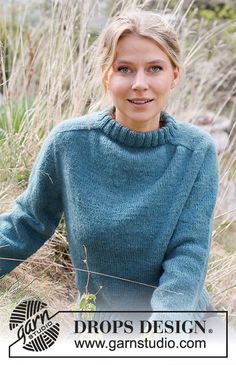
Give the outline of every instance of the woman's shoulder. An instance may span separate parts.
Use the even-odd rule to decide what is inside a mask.
[[[177,139],[179,144],[181,144],[187,148],[193,150],[200,149],[208,149],[209,147],[215,149],[216,145],[214,140],[210,133],[204,130],[199,126],[193,124],[189,122],[178,121],[177,123],[178,127],[178,137]]]
[[[97,120],[99,119],[100,113],[101,112],[92,112],[94,113],[90,113],[77,117],[73,117],[65,119],[58,123],[52,130],[52,134],[64,133],[83,130],[89,130],[93,129],[95,125]]]

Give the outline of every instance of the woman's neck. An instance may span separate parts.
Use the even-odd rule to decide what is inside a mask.
[[[160,119],[160,115],[156,117],[154,119],[147,122],[139,121],[134,121],[126,119],[122,115],[119,111],[117,111],[115,107],[113,107],[112,112],[112,118],[116,120],[121,124],[127,128],[134,131],[141,132],[147,132],[157,130],[163,127],[162,123]]]

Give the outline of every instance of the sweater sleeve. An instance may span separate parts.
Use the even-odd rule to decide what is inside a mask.
[[[202,164],[192,188],[178,221],[174,232],[168,245],[165,257],[163,263],[163,273],[159,281],[159,285],[154,291],[151,300],[152,309],[158,311],[182,311],[187,310],[191,311],[198,310],[197,307],[202,294],[207,270],[210,246],[211,242],[213,221],[213,214],[216,202],[218,189],[219,171],[216,148],[213,141],[210,139]],[[151,319],[154,319],[156,313],[152,313]]]
[[[0,275],[4,275],[12,270],[19,264],[39,249],[42,244],[53,234],[58,224],[62,214],[62,202],[60,188],[60,183],[56,167],[55,151],[54,146],[56,133],[54,128],[45,140],[31,172],[27,189],[16,199],[12,212],[0,214]]]

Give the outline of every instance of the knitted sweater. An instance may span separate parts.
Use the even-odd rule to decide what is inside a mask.
[[[88,281],[88,292],[97,293],[97,310],[151,310],[155,311],[174,310],[206,310],[209,300],[209,296],[204,286],[207,269],[212,230],[213,213],[216,201],[218,185],[218,165],[216,149],[212,137],[198,127],[190,124],[177,122],[166,112],[161,113],[162,128],[147,132],[139,132],[128,129],[112,118],[110,109],[63,121],[51,131],[44,143],[33,167],[27,189],[17,198],[13,211],[0,215],[0,275],[10,272],[14,267],[34,253],[54,232],[64,212],[70,252],[76,275],[76,281],[79,292],[84,293]],[[85,260],[85,247],[87,252],[87,264]],[[91,271],[88,279],[87,267]]]

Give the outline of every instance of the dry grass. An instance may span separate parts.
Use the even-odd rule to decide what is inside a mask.
[[[70,0],[45,10],[43,17],[33,25],[28,25],[25,31],[31,11],[29,1],[28,8],[17,9],[24,12],[24,16],[16,29],[11,22],[8,26],[3,11],[0,15],[0,22],[5,28],[5,35],[13,55],[9,80],[3,79],[3,90],[6,101],[6,122],[8,126],[4,142],[1,142],[0,169],[0,208],[2,212],[10,209],[16,196],[22,191],[27,181],[27,175],[44,138],[52,127],[64,118],[85,113],[90,105],[95,103],[101,95],[100,81],[93,78],[96,67],[96,59],[95,55],[97,42],[92,43],[88,28],[88,22],[96,10],[97,2],[91,1],[81,2]],[[219,158],[221,165],[221,180],[216,212],[215,227],[207,283],[217,308],[229,310],[232,322],[236,314],[236,256],[235,251],[236,237],[229,250],[226,243],[232,235],[236,236],[236,208],[229,213],[226,203],[227,188],[235,179],[236,152],[233,126],[236,114],[234,89],[236,78],[236,63],[234,58],[235,50],[231,48],[235,40],[235,33],[225,33],[229,26],[228,22],[210,24],[203,19],[199,20],[194,12],[191,18],[187,18],[187,12],[183,1],[178,1],[171,13],[178,30],[184,52],[185,65],[185,74],[179,88],[173,96],[168,110],[180,120],[193,122],[198,115],[203,115],[209,108],[219,115],[226,115],[232,122],[231,143]],[[67,254],[65,233],[58,230],[52,239],[34,255],[1,281],[1,294],[0,305],[3,316],[10,312],[17,302],[25,297],[37,296],[44,300],[54,309],[58,308],[69,309],[75,300],[76,295],[73,270]],[[113,16],[119,9],[140,7],[149,9],[151,1],[115,1],[115,8],[109,10]],[[27,101],[24,114],[20,121],[19,131],[14,129],[12,100],[19,102]],[[154,7],[169,14],[168,2],[156,1]],[[7,6],[0,0],[0,8]],[[5,57],[3,48],[0,59]],[[4,72],[4,62],[1,66]]]

